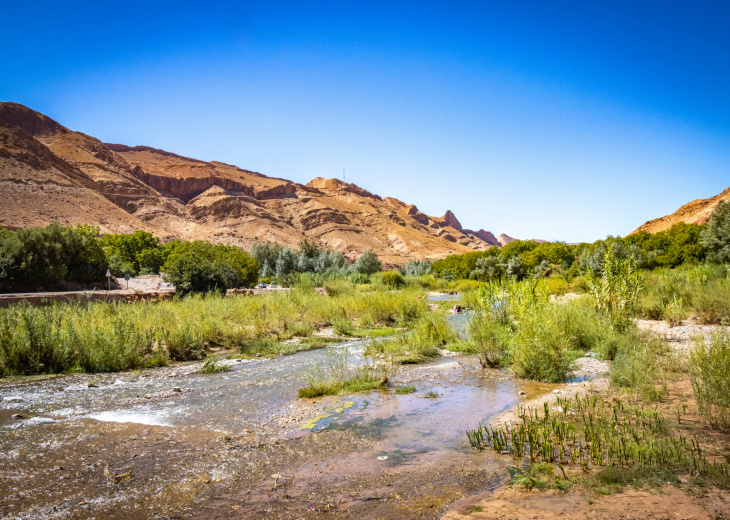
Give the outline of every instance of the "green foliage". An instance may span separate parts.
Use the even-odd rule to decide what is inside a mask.
[[[660,485],[666,482],[678,482],[677,474],[690,474],[707,478],[726,488],[729,478],[728,463],[708,460],[705,455],[706,450],[697,439],[673,434],[662,414],[654,410],[628,406],[619,399],[603,400],[595,396],[577,396],[573,398],[557,398],[557,406],[552,413],[548,403],[544,403],[543,414],[538,408],[520,407],[519,412],[523,419],[522,423],[514,427],[489,428],[481,423],[476,429],[465,432],[470,444],[479,450],[488,447],[511,456],[516,467],[528,465],[526,470],[516,469],[514,483],[531,487],[545,487],[544,477],[555,473],[556,465],[566,479],[565,467],[572,467],[584,470],[599,469],[596,475],[598,493],[609,494],[625,485],[650,481]]]
[[[291,353],[298,349],[324,346],[320,341],[303,341],[298,345],[283,345],[281,341],[297,336],[308,336],[317,328],[337,324],[348,328],[347,320],[388,323],[409,323],[428,313],[428,307],[422,293],[407,288],[401,291],[358,289],[353,292],[327,297],[308,291],[293,290],[260,297],[226,297],[198,294],[152,304],[136,304],[93,302],[84,299],[74,303],[60,303],[39,307],[16,305],[0,309],[0,376],[15,374],[57,373],[75,370],[93,372],[127,370],[160,365],[169,361],[201,359],[214,347],[237,348],[242,355]],[[394,328],[352,331],[352,335],[376,337],[394,333]]]
[[[306,372],[307,386],[299,390],[299,398],[312,398],[321,396],[368,391],[386,387],[390,370],[389,365],[369,365],[353,367],[349,365],[349,351],[345,348],[329,349],[324,365],[314,365]]]
[[[659,368],[659,356],[664,352],[664,345],[657,339],[647,339],[642,341],[634,341],[617,350],[610,372],[611,381],[613,385],[619,388],[632,389],[639,393],[645,394],[653,389]]]
[[[202,366],[197,373],[206,374],[212,374],[231,370],[229,366],[218,363],[216,359],[211,357],[206,359]]]
[[[382,270],[382,263],[372,249],[368,249],[357,259],[353,266],[354,270],[358,273],[367,275],[371,275]]]
[[[694,316],[703,324],[718,324],[730,322],[730,280],[727,267],[720,265],[706,264],[693,266],[682,266],[673,270],[659,268],[646,276],[646,289],[641,295],[636,307],[636,313],[645,318],[658,320],[663,319],[674,324],[685,317]]]
[[[110,269],[114,276],[122,276],[127,273],[131,275],[144,274],[157,274],[165,260],[165,250],[160,244],[159,240],[150,233],[141,230],[130,234],[107,234],[100,237],[100,242],[110,260]]]
[[[694,395],[699,411],[712,427],[724,430],[730,430],[730,379],[728,375],[730,371],[730,334],[725,331],[713,334],[709,340],[703,337],[698,338],[690,356],[690,373]]]
[[[509,344],[512,331],[511,327],[491,320],[483,316],[476,315],[469,321],[469,337],[474,346],[474,350],[479,356],[480,362],[483,367],[495,367],[507,365],[509,358]]]
[[[628,258],[622,260],[617,258],[612,247],[609,246],[604,256],[602,273],[599,277],[591,268],[585,280],[589,294],[593,297],[597,310],[611,317],[612,321],[615,326],[623,327],[632,314],[640,293],[644,289],[642,276],[638,271],[635,263],[632,259]]]
[[[385,286],[392,289],[396,289],[400,288],[404,286],[406,282],[402,275],[397,271],[386,271],[376,274],[370,279],[374,282]]]
[[[456,340],[456,336],[445,317],[437,315],[425,315],[413,324],[411,331],[399,334],[394,337],[378,341],[371,340],[367,345],[364,355],[371,356],[381,356],[395,363],[421,363],[432,359],[438,356],[438,349],[443,347]]]
[[[164,267],[168,281],[174,284],[178,293],[182,295],[199,292],[224,292],[228,288],[243,286],[248,287],[253,285],[258,279],[259,264],[249,254],[234,246],[197,241],[179,243],[173,248],[168,257]]]
[[[449,274],[455,279],[464,279],[469,278],[470,273],[475,269],[477,260],[481,258],[494,255],[499,253],[498,248],[493,247],[485,251],[480,251],[470,252],[460,255],[452,255],[433,263],[431,267],[432,271],[436,277],[449,279]]]
[[[707,250],[707,257],[709,261],[716,263],[730,263],[730,203],[721,200],[708,221],[701,235],[701,240],[703,245]]]
[[[408,394],[413,393],[417,390],[416,389],[415,385],[411,384],[400,386],[394,388],[395,393],[398,394]]]
[[[429,274],[431,271],[431,262],[426,259],[420,261],[418,260],[411,260],[397,269],[403,276],[421,276]]]
[[[98,229],[88,226],[64,226],[53,224],[42,228],[28,228],[12,233],[4,233],[0,238],[0,282],[9,288],[17,289],[26,288],[51,288],[65,281],[86,283],[105,280],[106,259],[97,239]]]
[[[517,376],[527,379],[550,382],[565,382],[572,370],[573,364],[569,351],[569,341],[554,321],[550,320],[550,313],[538,312],[523,317],[515,334],[512,339],[510,349],[511,369]]]

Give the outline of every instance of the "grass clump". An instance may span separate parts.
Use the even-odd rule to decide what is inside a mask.
[[[391,339],[369,342],[365,352],[365,356],[382,356],[393,362],[402,364],[419,363],[431,360],[439,355],[438,349],[443,347],[456,340],[456,336],[445,317],[438,315],[429,315],[422,318],[413,324],[411,331],[401,333]]]
[[[703,337],[697,338],[696,343],[690,354],[690,375],[694,394],[698,409],[702,415],[712,427],[726,431],[730,431],[730,380],[727,376],[730,372],[730,334],[726,331],[713,334],[709,340]]]
[[[230,369],[230,366],[218,363],[216,359],[211,357],[206,359],[202,366],[198,371],[198,373],[205,374],[212,374],[231,370]]]
[[[400,386],[394,388],[395,393],[398,394],[407,394],[414,393],[416,390],[415,385],[411,384]]]
[[[431,398],[433,399],[438,398],[438,393],[434,391],[427,391],[422,394],[424,398]]]
[[[346,393],[364,392],[387,387],[390,368],[387,364],[354,366],[349,366],[349,354],[347,348],[330,349],[327,354],[326,361],[321,365],[314,365],[306,373],[307,385],[299,390],[298,394],[300,398],[309,398]]]

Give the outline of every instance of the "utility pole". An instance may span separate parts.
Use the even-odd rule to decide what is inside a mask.
[[[346,182],[345,169],[343,166],[343,182]]]

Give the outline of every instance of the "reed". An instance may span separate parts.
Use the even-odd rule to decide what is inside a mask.
[[[92,302],[83,298],[71,303],[55,303],[40,307],[22,304],[0,309],[0,376],[66,372],[70,371],[107,372],[158,366],[169,362],[204,358],[211,347],[236,348],[244,354],[260,351],[262,343],[270,345],[295,337],[306,338],[319,328],[336,325],[340,332],[351,331],[356,322],[362,327],[385,326],[411,326],[429,312],[422,290],[410,288],[400,291],[366,289],[347,290],[329,298],[304,288],[250,298],[242,296],[224,298],[216,294],[187,296],[157,303]]]
[[[669,468],[675,471],[683,471],[693,475],[708,475],[728,480],[728,463],[708,460],[697,438],[670,434],[667,423],[662,413],[638,406],[629,406],[619,399],[609,403],[597,396],[577,396],[573,397],[558,397],[554,408],[546,402],[542,409],[521,406],[517,409],[523,421],[519,425],[493,428],[481,423],[476,429],[467,431],[467,438],[471,446],[478,449],[488,448],[512,457],[516,464],[555,464],[559,467],[573,467],[588,471],[593,468],[613,468],[634,470],[645,468]],[[679,420],[686,409],[677,407]]]

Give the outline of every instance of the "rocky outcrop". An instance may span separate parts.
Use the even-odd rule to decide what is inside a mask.
[[[443,223],[443,225],[451,227],[457,230],[462,231],[462,227],[460,223],[454,214],[448,209],[442,218],[440,219]]]
[[[690,224],[704,224],[710,217],[720,201],[730,202],[730,188],[728,188],[721,193],[711,198],[695,200],[682,206],[673,214],[648,221],[632,232],[632,234],[642,231],[653,233],[664,231],[669,229],[674,225],[680,222]]]
[[[70,132],[69,130],[47,116],[37,112],[17,103],[7,102],[5,103],[0,103],[0,121],[10,127],[21,128],[34,137],[40,137],[52,134]]]
[[[503,246],[507,244],[516,240],[516,239],[509,236],[505,234],[500,234],[497,240],[500,246]]]
[[[487,244],[495,246],[499,246],[500,244],[498,240],[493,233],[486,231],[483,229],[476,231],[465,229],[464,233],[475,236],[482,240]]]

